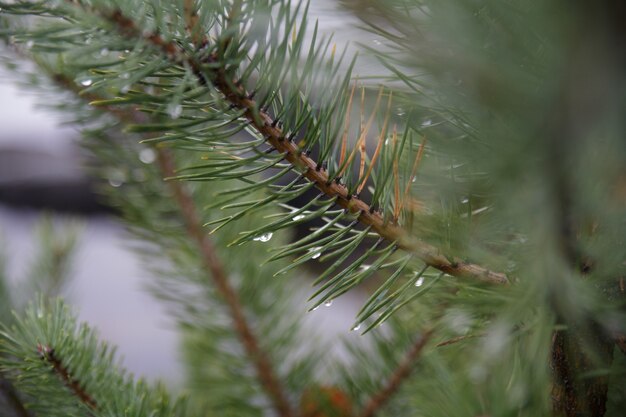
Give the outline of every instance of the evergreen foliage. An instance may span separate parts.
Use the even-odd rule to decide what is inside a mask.
[[[360,61],[341,51],[309,21],[306,3],[277,0],[242,1],[62,0],[58,1],[0,1],[0,32],[11,56],[34,63],[34,69],[7,57],[6,63],[45,93],[45,100],[82,128],[96,174],[109,184],[102,190],[123,215],[154,277],[153,292],[167,303],[182,333],[187,377],[181,402],[172,400],[165,388],[134,381],[117,367],[113,354],[86,325],[79,325],[64,303],[48,300],[63,278],[71,237],[37,273],[41,298],[13,319],[7,312],[12,288],[1,278],[0,394],[8,416],[54,415],[133,416],[414,416],[618,416],[626,400],[623,353],[626,349],[624,321],[626,110],[624,7],[617,2],[462,0],[343,1],[377,42],[362,47],[381,67],[380,77],[358,77]],[[372,291],[353,324],[365,343],[344,342],[353,362],[343,364],[325,354],[330,348],[302,330],[303,297],[310,296],[310,310],[330,302],[358,286]],[[313,293],[304,292],[299,278],[311,263],[317,264]],[[297,227],[309,229],[303,237],[288,234]]]

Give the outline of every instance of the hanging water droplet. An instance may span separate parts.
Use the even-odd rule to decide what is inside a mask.
[[[390,144],[389,143],[389,139],[386,139],[384,143],[386,145]]]
[[[411,178],[411,182],[414,183],[415,183],[417,178],[416,176],[412,176]]]
[[[425,279],[423,276],[421,277],[415,282],[415,286],[417,287],[421,287],[423,284]]]
[[[124,184],[126,178],[125,174],[121,171],[117,170],[114,170],[109,173],[108,177],[108,181],[111,186],[116,188],[119,187]]]
[[[273,234],[272,232],[269,232],[253,238],[254,241],[267,242],[272,238]]]
[[[324,304],[325,307],[329,307],[332,306],[333,302],[333,300],[331,299],[327,301]]]
[[[170,103],[167,107],[167,112],[170,116],[171,118],[175,119],[179,118],[182,113],[182,106],[179,104],[174,103]]]
[[[83,80],[79,83],[83,86],[90,86],[92,84],[92,80],[90,79],[87,79]]]
[[[111,186],[117,188],[123,185],[123,181],[122,181],[118,179],[109,179],[108,181]]]
[[[421,126],[424,127],[428,127],[432,125],[432,120],[428,119],[424,121]]]
[[[155,161],[156,157],[156,154],[154,150],[150,148],[143,148],[139,153],[139,157],[140,161],[146,164],[149,164]]]
[[[310,311],[315,311],[319,309],[319,305],[315,307]]]
[[[321,255],[321,247],[316,247],[309,249],[309,253],[312,253],[311,259],[318,259]]]
[[[361,323],[358,324],[351,329],[351,331],[358,331],[361,327]]]
[[[306,216],[302,214],[300,214],[295,216],[291,219],[294,221],[297,221],[302,219]]]

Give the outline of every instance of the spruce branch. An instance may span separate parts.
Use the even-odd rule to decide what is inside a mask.
[[[393,372],[384,386],[375,394],[371,397],[359,415],[359,417],[372,417],[382,408],[388,403],[391,398],[398,390],[401,385],[410,375],[416,362],[420,357],[423,350],[433,334],[433,330],[429,329],[422,333],[413,344],[397,367]]]
[[[97,404],[93,397],[83,388],[79,380],[75,379],[71,374],[67,367],[62,363],[61,359],[57,357],[53,348],[46,345],[38,345],[37,350],[43,360],[52,366],[52,370],[59,378],[85,406],[93,410],[97,410]]]
[[[269,396],[278,415],[284,417],[290,417],[295,415],[291,409],[284,389],[275,373],[272,365],[267,355],[262,349],[246,318],[237,292],[231,285],[213,245],[204,231],[194,202],[192,198],[179,181],[169,181],[170,188],[181,211],[187,232],[199,247],[205,267],[210,274],[217,289],[222,296],[228,307],[237,332],[246,352],[255,366],[257,374],[263,388]],[[158,149],[158,164],[165,177],[173,177],[175,173],[175,167],[172,154],[166,150]]]
[[[195,202],[183,183],[176,180],[166,181],[182,216],[187,234],[196,243],[207,273],[211,277],[216,288],[227,306],[240,341],[256,370],[257,377],[262,387],[271,400],[278,415],[284,417],[289,417],[294,415],[289,404],[285,390],[276,374],[267,354],[263,350],[245,315],[244,310],[236,290],[230,283],[228,276],[213,244],[203,229]],[[158,146],[155,148],[157,155],[156,163],[164,179],[175,177],[176,170],[174,156],[170,150]],[[100,106],[123,123],[136,122],[145,122],[147,115],[135,110],[121,110],[113,106]],[[60,86],[77,94],[80,94],[80,87],[66,77],[60,74],[56,74],[52,77]],[[78,95],[83,99],[90,101],[103,100],[92,92]]]
[[[358,196],[351,194],[346,186],[332,179],[323,165],[309,156],[295,143],[287,138],[276,120],[263,110],[240,83],[230,77],[216,51],[201,59],[187,54],[185,50],[173,41],[167,41],[156,32],[143,33],[132,19],[122,14],[120,10],[107,11],[101,10],[92,10],[116,26],[119,33],[127,38],[145,42],[162,52],[169,61],[177,65],[190,68],[197,78],[200,85],[211,85],[222,94],[231,107],[239,110],[249,125],[259,133],[273,149],[283,156],[286,161],[305,178],[316,186],[326,196],[335,200],[338,205],[353,214],[358,215],[357,220],[363,225],[369,227],[384,239],[415,255],[428,265],[453,276],[494,284],[507,284],[509,280],[505,273],[493,271],[480,265],[474,264],[455,257],[446,256],[441,249],[424,242],[409,234],[401,227],[385,220],[381,214]],[[84,10],[90,9],[81,3]]]

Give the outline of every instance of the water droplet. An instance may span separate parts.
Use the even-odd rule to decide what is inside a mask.
[[[423,276],[421,277],[415,282],[415,286],[417,287],[421,287],[423,284],[425,279]]]
[[[353,331],[358,331],[361,327],[361,323],[358,324],[351,329]]]
[[[167,111],[171,118],[175,119],[179,118],[182,113],[182,106],[179,104],[174,103],[170,103],[167,107]]]
[[[294,221],[297,221],[302,219],[306,216],[302,214],[300,214],[295,216],[291,219]]]
[[[374,38],[373,43],[378,46],[382,45],[382,42],[380,40],[376,39],[375,40]]]
[[[124,79],[128,79],[130,78],[130,74],[127,72],[125,72],[120,74],[120,78]]]
[[[386,145],[390,144],[389,143],[389,139],[386,139],[384,143]]]
[[[428,119],[426,120],[422,123],[422,127],[428,127],[432,125],[432,120]]]
[[[100,56],[107,56],[109,53],[110,52],[108,48],[102,48],[100,51]]]
[[[461,202],[463,204],[467,204],[469,201],[469,199],[467,198],[463,198]]]
[[[156,157],[156,154],[154,150],[150,148],[143,148],[139,153],[139,157],[140,161],[146,164],[149,164],[155,161]]]
[[[416,176],[412,176],[411,178],[411,182],[414,183],[415,183],[417,178]]]
[[[90,86],[92,84],[92,80],[90,79],[87,79],[83,80],[79,83],[83,86]]]
[[[361,265],[360,268],[360,270],[365,271],[366,271],[371,268],[371,265]]]
[[[128,92],[130,89],[130,85],[127,84],[127,85],[122,86],[120,89],[120,93],[124,94],[128,93]]]
[[[118,179],[109,179],[109,181],[108,181],[111,186],[117,188],[123,185],[123,181],[122,181]]]
[[[253,238],[254,241],[267,242],[272,238],[273,234],[274,233],[269,232]]]
[[[332,306],[333,302],[333,300],[331,299],[327,301],[324,304],[325,307],[329,307]]]
[[[34,41],[30,40],[26,42],[25,46],[27,49],[31,49],[33,47],[34,43]]]
[[[311,259],[316,259],[320,257],[322,253],[321,252],[321,247],[316,247],[309,249],[309,253],[312,253]]]
[[[404,116],[406,113],[402,107],[399,107],[397,110],[397,115],[400,116]]]
[[[319,305],[315,307],[310,311],[315,311],[319,309]]]
[[[116,188],[119,187],[124,184],[126,178],[125,174],[122,171],[116,170],[111,171],[108,176],[108,181],[111,186]]]
[[[42,310],[38,309],[37,312],[37,317],[39,318],[43,318],[44,316],[44,314]]]

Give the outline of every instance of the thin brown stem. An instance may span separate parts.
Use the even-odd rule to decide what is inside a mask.
[[[429,340],[432,334],[432,330],[428,330],[419,337],[406,354],[405,357],[392,374],[387,382],[381,389],[381,390],[371,397],[369,401],[359,415],[359,417],[372,417],[382,408],[388,403],[391,398],[398,390],[400,386],[410,375],[416,362],[419,358],[425,346]]]
[[[93,397],[88,393],[77,379],[73,378],[70,372],[63,364],[59,358],[57,357],[53,348],[49,346],[39,345],[37,349],[42,358],[52,366],[52,370],[82,403],[89,408],[93,410],[97,409],[97,404]]]
[[[329,180],[328,174],[319,163],[303,152],[296,143],[285,139],[285,134],[269,114],[259,109],[257,104],[250,96],[244,87],[228,76],[223,66],[208,66],[204,64],[219,64],[218,56],[214,54],[201,61],[186,55],[184,50],[175,43],[167,41],[156,33],[144,35],[132,20],[117,10],[111,13],[101,13],[104,17],[116,24],[121,34],[134,39],[142,39],[164,53],[165,57],[173,63],[191,68],[202,86],[210,82],[220,92],[233,108],[239,109],[247,121],[275,150],[284,155],[284,159],[301,172],[303,177],[312,182],[327,196],[336,199],[338,205],[352,213],[358,215],[357,219],[362,224],[369,227],[387,241],[394,242],[400,248],[413,253],[428,265],[453,276],[494,284],[509,284],[508,277],[504,273],[492,271],[480,265],[467,262],[459,258],[447,256],[438,248],[422,241],[398,225],[386,221],[383,215],[357,196],[351,195],[345,185]]]
[[[198,214],[194,201],[182,183],[178,181],[168,181],[170,189],[181,211],[187,233],[196,242],[202,255],[204,266],[210,274],[215,286],[227,305],[237,333],[247,354],[255,366],[257,375],[264,389],[269,396],[278,415],[284,417],[294,416],[282,386],[279,381],[267,356],[260,346],[247,321],[236,290],[231,286],[222,264],[212,243],[208,238],[202,227],[202,223]],[[165,149],[158,149],[158,164],[165,177],[171,177],[175,175],[175,168],[173,155]]]
[[[436,347],[442,347],[458,343],[468,339],[483,337],[485,335],[482,333],[479,334],[469,335],[460,336],[443,341],[436,344]]]

